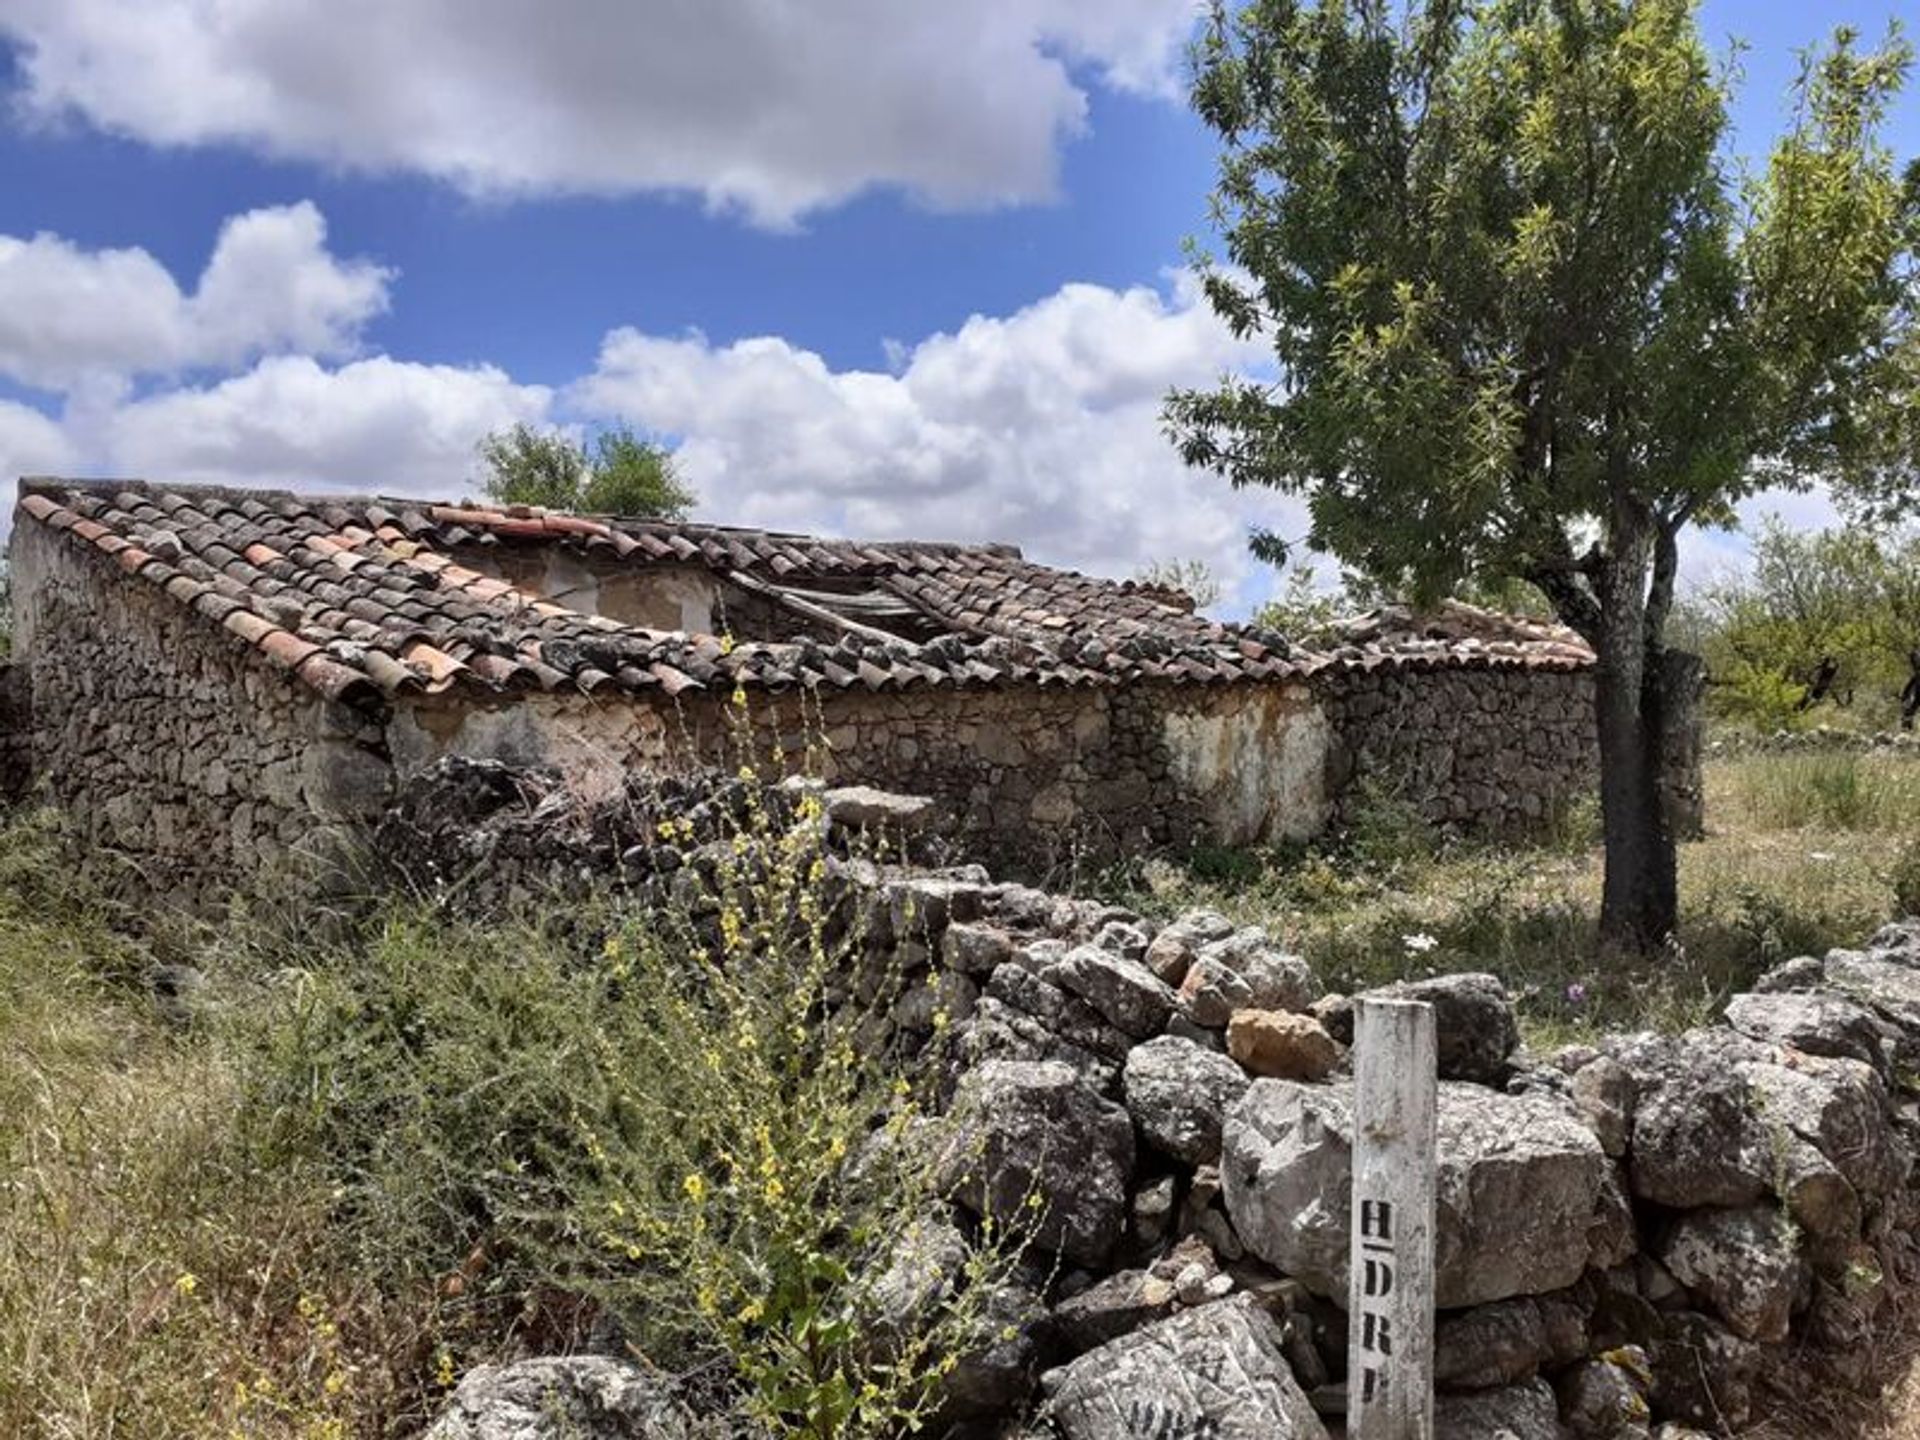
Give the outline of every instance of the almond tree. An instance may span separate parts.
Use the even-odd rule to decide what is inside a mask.
[[[1766,486],[1824,483],[1868,509],[1904,505],[1920,449],[1920,335],[1915,326],[1916,193],[1879,138],[1910,57],[1897,31],[1869,50],[1846,30],[1805,60],[1771,160],[1746,174],[1727,149],[1732,66],[1716,66],[1701,41],[1694,0],[1256,0],[1234,10],[1217,0],[1195,54],[1192,103],[1224,143],[1213,205],[1226,256],[1200,265],[1209,302],[1237,334],[1271,338],[1277,380],[1234,379],[1169,397],[1167,424],[1188,463],[1307,499],[1311,543],[1363,573],[1429,598],[1465,581],[1530,580],[1595,648],[1606,865],[1602,941],[1629,951],[1650,951],[1674,931],[1675,853],[1658,786],[1670,674],[1664,639],[1684,527],[1731,521],[1734,502]]]

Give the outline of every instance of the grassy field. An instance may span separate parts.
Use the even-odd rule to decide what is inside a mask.
[[[578,1068],[631,1020],[621,1056],[661,1027],[633,1014],[596,1010],[608,987],[589,984],[538,934],[453,933],[417,916],[363,936],[351,952],[307,957],[307,974],[289,975],[287,953],[217,932],[145,934],[69,884],[43,826],[18,821],[0,828],[0,1434],[32,1440],[237,1436],[319,1440],[415,1433],[457,1374],[512,1332],[564,1324],[532,1258],[474,1244],[473,1215],[520,1185],[519,1153],[553,1155],[569,1138],[542,1126],[601,1071]],[[1607,1025],[1683,1026],[1708,1018],[1726,995],[1781,958],[1856,939],[1893,913],[1911,836],[1920,835],[1920,759],[1796,754],[1715,761],[1709,773],[1711,836],[1683,850],[1684,930],[1673,953],[1631,972],[1596,972],[1590,949],[1599,877],[1590,816],[1568,816],[1548,845],[1519,851],[1440,845],[1384,805],[1334,847],[1282,855],[1214,854],[1112,877],[1109,887],[1158,912],[1204,903],[1268,925],[1342,988],[1445,969],[1493,969],[1518,993],[1530,1041],[1547,1045]],[[159,1013],[142,979],[154,966],[186,959],[213,976],[213,1003],[187,1027]],[[515,1114],[528,1131],[520,1152],[497,1152]]]
[[[1499,974],[1516,995],[1530,1043],[1544,1046],[1605,1028],[1684,1028],[1711,1018],[1726,998],[1779,960],[1856,941],[1895,913],[1910,838],[1920,837],[1920,760],[1907,755],[1831,753],[1748,756],[1712,761],[1707,768],[1709,835],[1681,850],[1682,929],[1674,950],[1638,967],[1596,969],[1594,931],[1602,879],[1594,813],[1568,814],[1539,847],[1522,849],[1441,843],[1391,806],[1377,806],[1331,847],[1266,855],[1237,852],[1198,855],[1183,866],[1154,861],[1109,882],[1109,889],[1149,911],[1165,914],[1193,904],[1216,907],[1241,922],[1260,923],[1310,959],[1327,985],[1343,990],[1436,973],[1479,969]]]

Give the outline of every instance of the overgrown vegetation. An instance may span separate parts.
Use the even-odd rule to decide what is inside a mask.
[[[46,828],[16,821],[0,837],[0,1434],[32,1436],[378,1436],[416,1433],[469,1365],[516,1351],[621,1343],[700,1381],[707,1396],[776,1436],[849,1437],[899,1433],[932,1403],[934,1381],[976,1335],[990,1282],[1019,1257],[1018,1216],[978,1231],[952,1284],[935,1287],[912,1325],[884,1331],[874,1311],[877,1276],[939,1199],[929,1156],[898,1140],[916,1117],[913,1089],[852,1027],[897,998],[889,976],[869,976],[832,1025],[820,1023],[860,936],[825,869],[818,823],[802,809],[802,824],[777,834],[757,815],[729,844],[703,847],[675,911],[639,913],[608,901],[484,925],[409,905],[389,908],[353,937],[315,952],[264,935],[200,934],[192,952],[213,978],[190,1023],[163,1017],[141,979],[165,952],[124,937],[89,898],[67,894]]]
[[[525,504],[567,511],[635,517],[682,518],[697,500],[678,474],[671,451],[638,438],[625,427],[600,432],[589,450],[559,431],[540,431],[524,423],[484,437],[479,446],[488,497],[503,504]]]
[[[1896,721],[1901,693],[1914,673],[1910,657],[1920,646],[1920,533],[1855,526],[1795,532],[1773,516],[1752,536],[1750,566],[1704,585],[1688,604],[1685,619],[1690,641],[1706,658],[1714,680],[1708,699],[1721,716],[1765,731],[1819,722],[1865,729],[1890,728]],[[1823,694],[1818,688],[1823,665],[1832,667]]]
[[[1920,760],[1897,754],[1781,754],[1711,761],[1707,767],[1709,837],[1680,850],[1681,914],[1676,944],[1636,965],[1596,966],[1594,941],[1601,880],[1595,842],[1599,817],[1588,803],[1561,814],[1535,848],[1493,847],[1444,839],[1387,793],[1355,808],[1343,833],[1321,843],[1269,852],[1201,852],[1179,865],[1152,862],[1115,878],[1115,891],[1157,914],[1207,904],[1244,923],[1261,923],[1309,958],[1328,985],[1347,990],[1435,973],[1480,969],[1498,974],[1515,994],[1530,1041],[1544,1046],[1611,1028],[1683,1028],[1712,1019],[1725,998],[1783,959],[1856,941],[1920,897],[1920,852],[1908,838],[1920,831]]]

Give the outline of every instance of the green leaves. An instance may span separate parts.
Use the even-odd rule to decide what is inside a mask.
[[[1188,462],[1309,498],[1315,544],[1359,569],[1446,585],[1566,565],[1569,528],[1600,526],[1600,553],[1614,551],[1614,521],[1675,526],[1787,475],[1835,478],[1886,508],[1908,498],[1920,431],[1920,343],[1913,338],[1915,194],[1877,137],[1909,62],[1898,36],[1867,52],[1846,32],[1806,64],[1798,113],[1763,176],[1738,187],[1723,158],[1729,83],[1702,45],[1693,0],[1463,0],[1414,4],[1397,22],[1385,7],[1320,1],[1219,6],[1195,54],[1194,105],[1224,142],[1213,206],[1231,267],[1205,272],[1208,299],[1237,334],[1271,334],[1281,383],[1262,388],[1235,381],[1169,397],[1167,423]]]
[[[637,438],[625,427],[600,433],[589,452],[560,432],[542,432],[522,423],[484,438],[478,449],[487,472],[486,493],[501,504],[523,504],[558,510],[623,516],[678,518],[695,504],[695,496],[679,481],[670,452]]]

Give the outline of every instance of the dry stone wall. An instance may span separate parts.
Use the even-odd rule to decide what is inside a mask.
[[[1336,739],[1333,788],[1350,804],[1360,795],[1359,782],[1409,804],[1432,824],[1480,833],[1509,834],[1535,829],[1573,799],[1593,792],[1598,762],[1591,672],[1464,667],[1431,669],[1383,665],[1371,670],[1333,670],[1315,677],[1315,687],[1328,711]]]
[[[1247,843],[1313,834],[1325,821],[1325,723],[1303,686],[1193,687],[1142,685],[1123,689],[1038,687],[767,697],[684,696],[652,703],[530,696],[486,709],[423,701],[402,709],[388,729],[392,753],[402,779],[451,754],[558,767],[587,801],[613,793],[628,769],[674,772],[741,765],[817,774],[834,783],[867,783],[934,799],[958,848],[1028,872],[1047,870],[1082,857],[1104,857],[1208,839]]]
[[[960,1279],[967,1237],[985,1216],[1032,1212],[1038,1254],[988,1299],[1009,1324],[981,1354],[961,1358],[939,1433],[1119,1440],[1140,1435],[1325,1437],[1342,1407],[1353,1113],[1351,997],[1324,993],[1309,966],[1262,931],[1201,910],[1166,920],[993,879],[979,866],[929,871],[846,859],[831,868],[860,918],[854,975],[891,975],[895,1000],[860,1035],[903,1056],[939,1119],[920,1134],[951,1198],[882,1269],[917,1281],[881,1289],[900,1306],[876,1321],[898,1334]],[[1494,975],[1433,976],[1386,992],[1434,1005],[1438,1032],[1437,1435],[1449,1440],[1642,1440],[1733,1435],[1785,1402],[1871,1387],[1872,1338],[1920,1283],[1914,1155],[1920,1128],[1920,920],[1908,920],[1853,949],[1788,961],[1727,1005],[1723,1020],[1680,1035],[1624,1034],[1540,1054],[1525,1050],[1508,996]],[[495,836],[487,869],[585,873],[610,856],[649,893],[672,893],[679,870],[551,804],[554,783],[482,768],[491,809],[483,822],[459,821],[457,845]],[[830,791],[827,812],[849,820],[888,812],[871,794],[857,812]],[[719,792],[680,798],[698,816],[725,802]],[[458,764],[441,768],[455,790],[477,784]],[[414,803],[411,825],[429,825],[434,805]]]
[[[278,876],[310,883],[331,872],[346,840],[368,826],[388,799],[389,772],[362,717],[330,705],[154,592],[78,554],[57,535],[30,524],[16,528],[13,550],[16,664],[30,694],[31,723],[26,746],[35,790],[64,809],[90,867],[108,876],[120,874],[146,894],[191,907],[216,904],[234,884]]]

